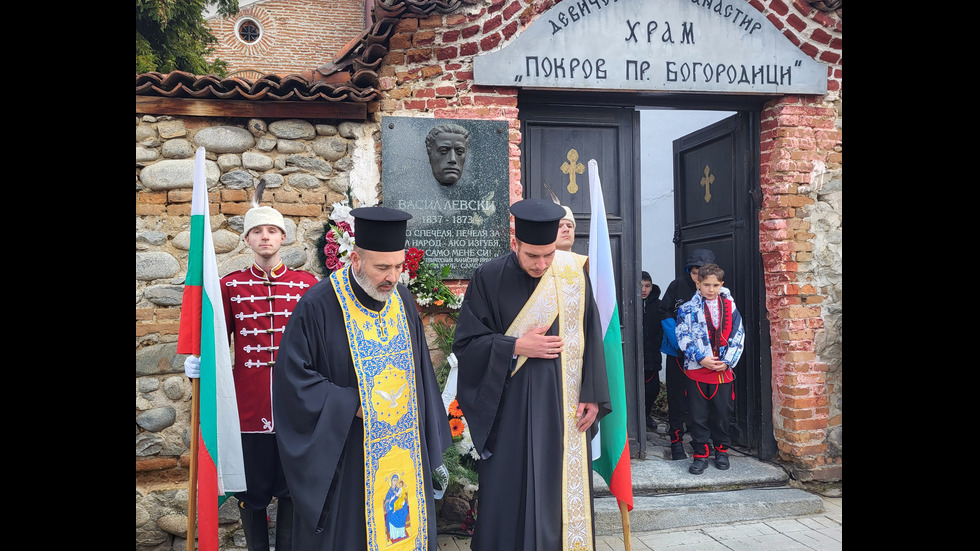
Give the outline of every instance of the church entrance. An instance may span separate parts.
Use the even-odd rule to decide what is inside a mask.
[[[758,245],[759,165],[758,103],[718,102],[706,107],[698,98],[654,102],[625,94],[563,94],[528,91],[519,96],[522,137],[522,180],[525,197],[550,198],[549,188],[576,216],[575,252],[587,254],[590,211],[587,164],[591,158],[598,162],[611,238],[624,351],[628,432],[632,456],[646,457],[644,405],[640,273],[648,270],[662,290],[681,273],[690,249],[711,248],[726,271],[726,281],[746,322],[746,351],[736,369],[736,443],[759,457],[770,458],[776,454],[772,433],[768,334],[766,323],[761,258]],[[645,108],[670,108],[673,115],[683,117],[687,109],[727,110],[735,115],[716,114],[711,120],[724,119],[687,133],[670,142],[653,140],[641,143],[650,130],[641,128]],[[667,214],[648,214],[649,186],[642,163],[651,147],[657,148],[673,173],[672,183],[668,182]],[[662,244],[653,251],[645,242]],[[674,223],[663,224],[671,214]]]

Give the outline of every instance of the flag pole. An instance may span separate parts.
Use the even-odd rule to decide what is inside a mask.
[[[629,518],[629,514],[627,506],[625,503],[617,499],[621,514],[625,547],[625,551],[631,551],[631,532]]]
[[[186,550],[191,551],[195,549],[197,489],[198,449],[198,444],[200,437],[200,421],[199,417],[200,401],[200,378],[192,378],[191,431],[189,476],[188,493],[188,510],[187,531]]]

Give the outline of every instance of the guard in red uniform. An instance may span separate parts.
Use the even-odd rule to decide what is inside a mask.
[[[272,404],[272,374],[285,327],[301,296],[318,282],[310,272],[289,269],[282,263],[279,252],[286,238],[283,216],[270,206],[256,206],[245,214],[244,239],[254,253],[254,261],[251,267],[231,273],[221,279],[221,290],[227,326],[234,343],[234,377],[241,427],[247,491],[237,494],[247,547],[251,551],[269,551],[269,541],[266,509],[274,495],[278,498],[278,515],[275,547],[277,551],[291,550],[292,504],[280,462],[275,432],[276,427]]]

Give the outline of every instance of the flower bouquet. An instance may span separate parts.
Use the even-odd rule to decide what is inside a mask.
[[[413,247],[406,252],[406,257],[400,281],[408,287],[421,307],[430,305],[457,309],[461,306],[463,297],[452,292],[444,282],[445,277],[449,275],[451,269],[449,265],[439,268],[426,260],[424,250]]]
[[[341,203],[334,203],[328,220],[324,226],[324,235],[318,242],[318,250],[322,253],[321,261],[329,273],[347,266],[350,262],[350,253],[353,249],[354,241],[354,220],[350,214],[351,208],[345,202]]]

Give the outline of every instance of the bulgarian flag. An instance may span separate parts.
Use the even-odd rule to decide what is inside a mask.
[[[209,219],[209,205],[205,175],[204,147],[196,151],[191,212],[191,239],[182,304],[177,352],[181,354],[192,354],[201,356],[201,372],[199,393],[200,411],[200,434],[198,442],[197,467],[197,483],[199,549],[204,550],[218,550],[218,507],[230,494],[246,490],[239,420],[227,331],[222,304],[216,260]],[[187,536],[193,541],[193,532]]]
[[[589,276],[599,313],[612,411],[601,419],[598,436],[600,453],[593,461],[593,469],[603,477],[614,496],[631,511],[633,507],[633,499],[630,458],[627,433],[623,351],[614,273],[606,215],[596,160],[588,162],[591,200],[591,212],[589,250]]]

